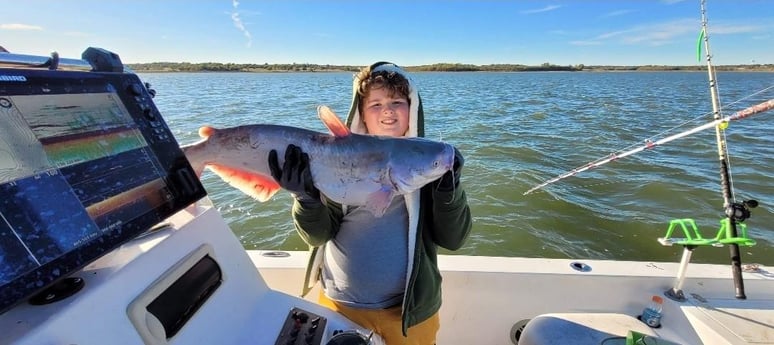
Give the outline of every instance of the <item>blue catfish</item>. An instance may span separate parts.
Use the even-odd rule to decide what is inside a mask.
[[[327,198],[342,204],[364,207],[377,217],[382,216],[394,196],[410,193],[439,178],[453,167],[454,149],[450,144],[419,138],[372,136],[352,133],[331,109],[321,105],[318,109],[318,115],[332,135],[295,127],[264,124],[250,125],[221,129],[203,126],[199,131],[202,141],[183,147],[183,152],[199,176],[206,166],[232,186],[262,202],[268,200],[281,188],[271,175],[268,163],[269,152],[276,149],[282,167],[286,147],[292,143],[308,154],[311,174],[315,185]]]

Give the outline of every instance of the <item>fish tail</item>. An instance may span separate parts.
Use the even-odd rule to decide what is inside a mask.
[[[203,158],[206,157],[205,151],[207,150],[207,139],[217,132],[218,130],[209,126],[203,126],[199,128],[198,133],[203,140],[193,144],[182,147],[181,148],[194,171],[199,178],[201,176],[208,162]]]
[[[207,144],[204,140],[197,143],[181,147],[181,151],[182,150],[192,168],[198,177],[202,177],[201,176],[206,165],[206,161],[204,160],[203,147]]]

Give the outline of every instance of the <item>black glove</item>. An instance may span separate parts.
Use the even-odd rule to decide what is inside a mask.
[[[454,151],[454,159],[453,168],[442,176],[437,182],[437,190],[444,192],[449,192],[459,187],[460,179],[461,175],[461,171],[464,164],[464,158],[458,149],[455,146]]]
[[[305,203],[320,202],[320,191],[314,186],[309,163],[309,156],[296,146],[291,144],[286,148],[285,155],[285,159],[282,170],[280,169],[276,149],[269,152],[268,164],[272,175],[281,187],[289,191],[299,201]]]

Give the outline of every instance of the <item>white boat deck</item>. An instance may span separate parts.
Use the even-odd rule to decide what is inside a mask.
[[[329,339],[336,330],[348,330],[369,333],[345,318],[310,301],[298,298],[308,257],[306,252],[245,251],[218,212],[210,206],[198,206],[181,212],[169,219],[169,226],[150,235],[135,239],[76,273],[87,282],[80,292],[70,298],[43,306],[21,304],[0,316],[0,344],[270,344],[275,344],[291,309],[300,308],[328,319],[321,339]],[[688,301],[680,303],[665,298],[661,328],[651,329],[636,319],[651,295],[660,295],[671,286],[678,268],[676,263],[575,260],[462,256],[439,256],[439,262],[444,278],[444,302],[441,312],[442,328],[437,342],[444,345],[471,344],[513,345],[518,335],[522,340],[521,345],[570,344],[621,344],[629,331],[637,331],[661,340],[685,345],[716,344],[774,344],[774,275],[767,266],[744,274],[747,300],[733,299],[733,286],[729,267],[722,265],[693,265],[689,267],[684,289]],[[209,256],[216,261],[222,274],[222,283],[174,336],[167,336],[155,316],[148,312],[148,301],[152,301],[201,256]],[[574,270],[580,262],[587,270]],[[523,327],[527,320],[539,320]]]
[[[764,267],[744,274],[748,300],[735,300],[730,266],[720,265],[694,264],[689,267],[684,289],[688,301],[680,303],[664,297],[663,326],[652,330],[638,321],[635,328],[627,321],[636,319],[652,295],[663,295],[672,285],[679,267],[679,263],[490,257],[441,255],[438,262],[444,277],[444,302],[441,312],[442,326],[438,344],[513,344],[510,339],[514,325],[542,314],[560,314],[577,322],[579,318],[596,325],[625,322],[627,326],[619,327],[617,333],[606,331],[607,337],[625,336],[629,330],[652,331],[653,335],[681,344],[774,344],[774,275]],[[285,252],[286,258],[270,251],[247,251],[270,287],[295,295],[299,294],[308,257],[307,252]],[[585,273],[570,267],[575,263],[582,263],[591,269]],[[308,295],[313,301],[318,294],[314,291]]]

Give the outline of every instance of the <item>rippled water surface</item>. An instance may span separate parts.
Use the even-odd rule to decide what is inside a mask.
[[[463,181],[475,220],[470,239],[459,254],[532,257],[678,261],[681,248],[663,247],[655,239],[664,235],[668,221],[675,218],[694,218],[707,237],[714,235],[723,214],[717,147],[714,128],[671,142],[655,150],[642,152],[560,181],[529,195],[522,194],[538,183],[618,151],[634,148],[653,136],[675,134],[713,120],[706,72],[566,73],[417,73],[413,76],[424,102],[427,137],[452,143],[466,155]],[[352,73],[291,73],[287,74],[217,73],[141,74],[157,92],[155,101],[181,145],[196,142],[198,128],[205,124],[221,127],[258,123],[285,124],[326,132],[316,116],[316,106],[326,103],[344,120],[351,100]],[[757,199],[760,203],[746,223],[758,246],[741,248],[743,262],[774,264],[774,146],[774,123],[771,111],[731,124],[726,134],[736,200]],[[289,215],[290,195],[282,191],[267,203],[259,203],[227,185],[212,173],[204,173],[203,182],[213,200],[246,248],[300,250],[307,248],[293,228]],[[719,73],[718,80],[725,115],[774,97],[774,73]],[[729,263],[728,248],[696,249],[693,262]]]

